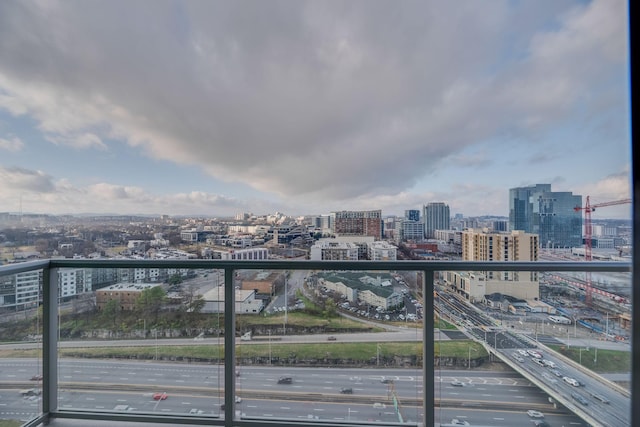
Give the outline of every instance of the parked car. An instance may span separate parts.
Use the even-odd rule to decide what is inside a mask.
[[[338,339],[334,336],[330,336],[326,339],[329,341],[335,341]]]

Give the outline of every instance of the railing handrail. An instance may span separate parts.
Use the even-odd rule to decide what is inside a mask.
[[[421,288],[425,296],[424,309],[426,313],[433,312],[433,297],[428,297],[430,288],[435,281],[435,272],[446,271],[479,271],[584,272],[632,272],[632,262],[521,261],[509,262],[479,261],[322,261],[300,260],[252,260],[136,259],[46,259],[0,266],[0,277],[42,269],[43,291],[43,415],[27,424],[34,425],[51,417],[77,417],[89,419],[101,419],[100,415],[92,412],[82,414],[66,411],[59,411],[57,407],[58,380],[57,375],[57,333],[58,321],[56,308],[59,303],[57,270],[67,268],[165,268],[188,269],[224,269],[225,297],[224,309],[225,317],[225,361],[225,395],[226,415],[224,421],[211,423],[227,427],[242,425],[252,427],[262,423],[235,420],[232,414],[235,393],[234,370],[235,352],[234,270],[324,270],[377,271],[419,271],[423,273]],[[425,316],[423,326],[423,380],[425,384],[434,383],[434,374],[431,368],[434,358],[434,344],[426,332],[433,329],[433,316]],[[433,407],[427,408],[435,398],[433,389],[426,387],[423,392],[424,409],[422,425],[433,425],[435,421]],[[101,417],[105,419],[133,419],[158,422],[188,421],[183,417],[118,415]],[[291,427],[325,424],[337,427],[340,423],[325,423],[283,422]],[[594,424],[595,420],[589,415],[586,420]]]
[[[222,269],[255,269],[330,270],[369,270],[382,271],[387,270],[406,271],[502,271],[569,272],[573,271],[588,272],[630,272],[632,268],[631,262],[613,261],[506,261],[433,261],[429,260],[419,261],[323,261],[301,260],[221,260],[147,259],[143,260],[125,259],[47,259],[0,266],[0,276],[14,274],[42,268],[184,268],[201,269],[205,268]]]

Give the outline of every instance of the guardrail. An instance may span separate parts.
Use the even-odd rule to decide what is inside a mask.
[[[147,422],[165,423],[202,424],[202,420],[187,417],[169,416],[106,414],[88,411],[64,411],[57,407],[58,382],[57,367],[58,320],[57,315],[58,295],[57,270],[63,268],[167,268],[190,269],[224,269],[225,297],[224,332],[225,371],[225,420],[209,420],[209,424],[229,426],[239,425],[250,427],[268,424],[285,425],[289,427],[319,425],[313,422],[267,421],[255,422],[234,419],[234,407],[235,383],[234,379],[235,341],[234,289],[233,282],[235,270],[329,270],[370,271],[417,271],[422,273],[422,290],[424,297],[424,313],[432,313],[434,309],[433,288],[436,273],[440,271],[524,271],[547,272],[631,272],[631,264],[615,262],[483,262],[461,261],[387,261],[381,262],[365,261],[256,261],[182,260],[87,260],[54,259],[29,262],[0,267],[0,277],[27,271],[43,269],[43,314],[44,318],[43,343],[43,395],[42,416],[24,425],[35,426],[54,418],[69,418],[119,420],[133,420]],[[423,329],[423,384],[434,384],[434,370],[433,316],[425,315]],[[424,407],[423,426],[435,426],[434,407],[434,391],[432,387],[424,387],[422,403]],[[328,424],[334,426],[351,424],[336,422]]]

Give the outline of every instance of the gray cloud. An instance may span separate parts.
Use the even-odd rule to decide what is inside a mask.
[[[476,142],[509,131],[526,144],[525,131],[545,128],[569,115],[575,102],[589,102],[580,94],[624,59],[623,29],[615,27],[625,10],[622,1],[596,1],[566,15],[554,30],[539,33],[533,24],[549,17],[528,15],[508,2],[347,1],[343,2],[272,1],[204,2],[64,2],[1,2],[0,11],[0,109],[33,116],[50,140],[85,147],[104,147],[112,137],[143,147],[150,156],[196,166],[223,180],[245,182],[258,189],[275,192],[282,195],[342,199],[380,194],[397,194],[438,169],[441,160]],[[554,12],[567,2],[545,2]]]
[[[10,191],[14,193],[19,193],[25,191],[29,191],[43,193],[48,193],[54,191],[54,185],[51,177],[40,171],[29,170],[24,168],[15,167],[11,168],[6,168],[0,167],[0,181],[5,189],[4,191]]]

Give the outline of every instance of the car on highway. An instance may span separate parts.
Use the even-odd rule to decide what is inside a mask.
[[[389,384],[393,383],[393,379],[388,378],[384,377],[382,377],[381,382],[381,383],[385,384]]]
[[[165,400],[168,398],[168,394],[165,392],[161,393],[154,393],[152,397],[153,397],[154,400]]]
[[[542,359],[543,355],[538,352],[534,350],[527,350],[527,353],[533,358],[538,359]]]
[[[528,410],[527,413],[528,416],[534,418],[544,418],[544,414],[542,412],[535,410]]]
[[[451,420],[450,425],[457,426],[469,426],[471,425],[468,421],[464,420],[460,420],[460,419],[455,418]]]
[[[605,404],[609,404],[610,402],[607,398],[603,396],[593,392],[591,392],[590,395],[595,399]]]
[[[589,403],[585,397],[578,393],[573,392],[571,395],[572,398],[580,403],[585,406],[587,406]]]
[[[204,411],[196,408],[192,408],[189,412],[190,415],[200,415],[204,413]]]
[[[453,386],[460,387],[464,387],[465,385],[465,383],[457,380],[452,380],[450,384]]]
[[[292,384],[292,377],[288,376],[283,376],[279,378],[277,382],[279,384]]]
[[[235,397],[235,403],[239,403],[243,400],[240,397],[236,396]],[[220,410],[223,411],[225,410],[225,405],[223,402],[220,406]]]
[[[551,373],[558,377],[563,377],[563,375],[559,370],[555,369],[551,370]]]
[[[30,379],[32,381],[41,381],[43,378],[43,376],[39,374],[35,374],[37,375],[33,375]]]
[[[538,358],[534,358],[532,359],[534,363],[538,364],[538,365],[543,367],[547,366],[542,362],[542,359]]]
[[[348,388],[344,387],[340,389],[340,393],[343,394],[353,394],[353,390],[352,388]]]
[[[373,404],[373,408],[380,409],[384,409],[386,408],[386,404],[377,402]]]
[[[38,396],[41,394],[41,390],[32,388],[32,389],[19,390],[19,394],[25,397],[32,396]]]
[[[537,427],[551,427],[551,426],[547,421],[543,420],[532,420],[534,426]]]
[[[576,380],[570,377],[566,376],[564,376],[563,379],[566,383],[571,385],[575,387],[579,387],[580,385],[580,383]]]

